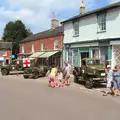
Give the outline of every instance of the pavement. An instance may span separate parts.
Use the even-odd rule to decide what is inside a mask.
[[[49,88],[47,84],[47,79],[45,78],[40,78],[36,80],[31,79],[27,79],[25,80],[22,75],[18,75],[1,76],[0,74],[0,120],[81,120],[108,120],[119,119],[120,103],[120,97],[113,98],[112,96],[104,97],[102,95],[101,90],[99,90],[95,88],[91,90],[86,89],[83,85],[76,84],[72,82],[71,86],[62,88]]]

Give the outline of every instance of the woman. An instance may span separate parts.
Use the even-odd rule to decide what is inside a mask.
[[[107,96],[108,94],[114,92],[112,91],[112,87],[113,75],[113,70],[112,70],[110,65],[107,65],[106,72],[107,85],[106,86],[107,88],[105,94],[103,94],[103,96]]]
[[[115,67],[115,71],[113,75],[114,79],[114,96],[115,98],[118,93],[120,89],[120,68],[117,64]]]
[[[53,65],[51,70],[50,77],[49,85],[52,87],[55,87],[56,85],[55,78],[56,80],[57,73],[57,69],[55,65]]]

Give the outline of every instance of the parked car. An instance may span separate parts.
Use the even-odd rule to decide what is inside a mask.
[[[94,84],[97,83],[104,83],[106,82],[105,75],[106,75],[105,72],[105,64],[102,63],[101,59],[93,58],[85,58],[81,60],[81,67],[74,67],[73,72],[74,78],[74,82],[77,83],[83,81],[81,82],[85,82],[85,86],[89,89],[92,89]]]

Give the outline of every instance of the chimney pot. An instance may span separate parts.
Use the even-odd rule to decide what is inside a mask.
[[[80,9],[80,14],[84,14],[85,12],[85,7],[84,0],[82,0],[81,6]]]

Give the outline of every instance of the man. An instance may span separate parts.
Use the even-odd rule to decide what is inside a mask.
[[[70,81],[69,80],[71,73],[71,66],[66,62],[64,62],[65,67],[64,70],[63,75],[64,73],[64,81],[65,79],[64,83],[67,85],[70,85]]]
[[[113,75],[113,70],[112,70],[110,65],[107,65],[106,72],[107,85],[105,86],[107,87],[106,90],[105,94],[103,94],[103,96],[107,96],[108,94],[113,92],[112,89]]]

